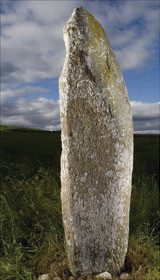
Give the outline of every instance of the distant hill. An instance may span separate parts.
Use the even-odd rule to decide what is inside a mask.
[[[34,132],[53,133],[53,132],[56,133],[60,133],[60,130],[53,131],[49,131],[36,128],[30,128],[18,126],[2,125],[0,125],[0,132],[6,131],[10,132],[8,131],[15,131],[28,132],[32,132],[30,131]],[[143,138],[143,136],[146,137],[160,137],[160,134],[138,134],[134,133],[134,136],[137,137]]]
[[[12,126],[0,125],[0,132],[14,132],[12,131],[16,132],[14,131],[25,132],[49,132],[51,131],[47,131],[35,128],[30,128],[22,127]]]

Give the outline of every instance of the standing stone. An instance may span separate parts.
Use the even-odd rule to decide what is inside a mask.
[[[125,259],[128,242],[129,215],[133,152],[133,137],[131,112],[125,85],[119,66],[103,29],[100,24],[92,15],[82,8],[76,8],[64,28],[64,38],[66,49],[66,58],[60,80],[60,99],[62,134],[61,179],[62,188],[61,193],[63,222],[64,224],[66,247],[70,269],[73,275],[80,275],[97,274],[106,271],[112,274],[119,273]]]

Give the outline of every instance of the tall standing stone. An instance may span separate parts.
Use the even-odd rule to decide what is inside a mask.
[[[133,151],[133,138],[131,113],[125,84],[119,66],[103,29],[99,23],[92,15],[82,8],[76,8],[64,28],[64,38],[66,49],[66,58],[60,80],[60,99],[62,134],[61,179],[62,189],[61,194],[63,219],[67,254],[70,268],[73,275],[81,275],[96,274],[107,271],[113,274],[118,273],[123,265],[127,250],[128,240],[129,215],[132,171]]]

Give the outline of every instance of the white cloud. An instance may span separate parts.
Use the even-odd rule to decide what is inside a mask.
[[[143,118],[141,119],[148,118],[159,118],[160,114],[160,103],[151,103],[136,101],[132,101],[130,102],[134,118],[137,119]]]
[[[46,130],[55,130],[60,129],[59,105],[59,101],[50,100],[45,98],[40,98],[33,100],[29,100],[20,98],[22,99],[16,99],[15,103],[6,103],[6,106],[2,108],[1,122],[2,124],[20,126],[31,127],[38,128]]]
[[[7,101],[9,99],[13,97],[15,98],[16,96],[16,98],[23,95],[36,94],[43,94],[51,92],[46,88],[35,86],[23,86],[25,87],[15,88],[11,88],[4,90],[1,91],[0,100],[1,101],[0,103],[4,105]]]
[[[70,15],[74,7],[79,6],[83,6],[97,17],[106,30],[112,45],[119,59],[121,67],[125,70],[132,69],[138,69],[144,66],[153,59],[156,46],[158,42],[158,1],[137,1],[133,0],[127,1],[56,1],[21,1],[9,1],[5,0],[2,4],[4,4],[4,12],[1,18],[2,25],[1,46],[2,81],[5,85],[0,98],[4,105],[2,108],[2,122],[6,124],[11,124],[52,130],[60,128],[59,111],[59,103],[55,101],[44,98],[38,98],[34,100],[28,100],[20,97],[37,93],[46,94],[48,89],[23,84],[37,81],[42,79],[58,77],[61,71],[65,55],[65,51],[62,32],[63,26]],[[152,104],[132,101],[131,104],[133,111],[135,132],[157,132],[159,125],[157,103]],[[17,98],[11,102],[7,101],[12,97]]]
[[[3,67],[2,68],[2,76],[4,82],[32,82],[40,79],[57,77],[60,73],[63,63],[65,55],[62,30],[65,21],[66,21],[76,3],[72,1],[20,1],[15,3],[15,8],[2,16],[2,66],[9,65],[12,71],[3,71]]]
[[[94,5],[90,4],[91,9],[97,16],[104,27],[108,34],[113,47],[119,60],[121,66],[124,70],[131,69],[137,69],[141,67],[145,66],[148,61],[153,58],[155,50],[155,46],[158,42],[159,34],[159,8],[158,1],[139,1],[131,0],[129,1],[119,1],[115,6],[112,2],[103,1],[98,5],[97,3],[97,10]]]
[[[3,81],[7,83],[16,82],[31,82],[46,78],[51,78],[59,76],[62,68],[65,54],[62,32],[63,26],[75,6],[83,6],[92,12],[101,22],[105,28],[120,61],[121,66],[125,69],[136,69],[144,65],[153,55],[155,47],[155,41],[158,31],[158,10],[156,2],[150,1],[135,1],[120,1],[114,4],[109,1],[40,1],[14,1],[14,5],[10,5],[11,9],[6,10],[2,17],[2,73]]]
[[[29,100],[20,98],[22,99],[18,99],[13,103],[6,103],[6,106],[3,108],[1,120],[3,124],[15,125],[38,128],[46,130],[56,130],[60,129],[59,101],[50,100],[45,98],[40,98],[33,100]],[[134,133],[159,133],[160,119],[160,110],[159,103],[147,103],[141,102],[131,101],[131,106],[133,115],[134,127]]]
[[[133,115],[134,127],[135,134],[136,133],[160,133],[160,103],[146,103],[144,102],[130,101]]]
[[[144,39],[141,38],[140,40],[136,40],[134,43],[128,46],[124,47],[116,52],[119,59],[123,68],[128,69],[133,69],[138,67],[142,67],[145,62],[149,59],[149,53],[146,47],[145,41],[145,37]]]

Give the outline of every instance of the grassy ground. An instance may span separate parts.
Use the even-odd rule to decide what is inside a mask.
[[[59,162],[61,150],[60,136],[60,132],[44,132],[37,130],[10,128],[3,127],[1,134],[0,154],[1,158],[0,164],[1,172],[1,220],[0,233],[1,237],[0,266],[0,279],[21,280],[34,280],[39,275],[50,271],[50,279],[55,275],[59,275],[63,279],[69,278],[70,274],[67,267],[64,246],[64,236],[61,216],[60,195],[60,182],[59,177],[60,167]],[[158,181],[158,137],[137,136],[135,139],[135,156],[130,220],[130,232],[129,247],[124,270],[132,274],[132,279],[139,280],[158,280],[160,276],[158,270],[158,252],[157,241],[159,216]]]

